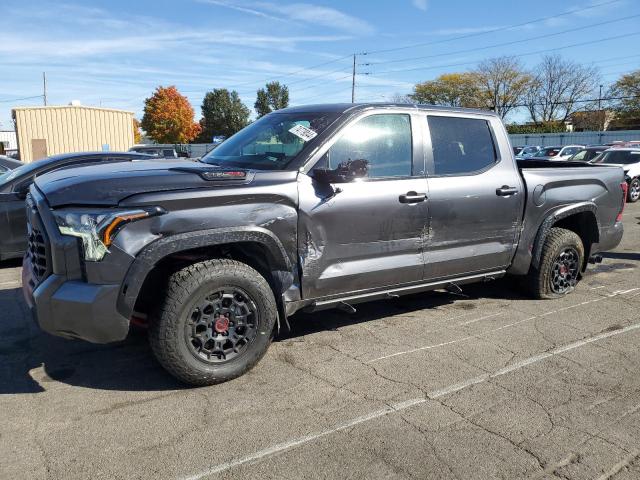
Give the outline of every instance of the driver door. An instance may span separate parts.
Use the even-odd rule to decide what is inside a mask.
[[[366,114],[349,123],[318,152],[319,160],[313,168],[334,169],[347,165],[349,161],[364,160],[365,169],[359,171],[359,177],[348,182],[330,183],[313,178],[313,169],[299,176],[298,250],[302,273],[301,278],[303,298],[328,297],[422,281],[424,264],[423,255],[423,237],[428,228],[427,182],[424,171],[424,158],[419,128],[410,113]]]

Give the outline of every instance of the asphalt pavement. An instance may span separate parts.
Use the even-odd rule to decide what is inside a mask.
[[[163,371],[152,358],[144,334],[137,332],[122,344],[102,346],[52,337],[40,332],[28,316],[20,288],[20,269],[16,262],[0,266],[0,479],[103,479],[295,479],[318,478],[380,479],[554,478],[631,480],[640,477],[640,204],[626,206],[624,242],[599,265],[591,267],[575,292],[560,300],[535,301],[523,296],[509,279],[465,287],[461,296],[442,291],[359,305],[356,315],[335,311],[296,315],[291,333],[279,337],[256,368],[237,380],[206,388],[184,388]]]

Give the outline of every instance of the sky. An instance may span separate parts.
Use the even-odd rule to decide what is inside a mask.
[[[415,83],[435,78],[442,73],[470,70],[482,59],[504,55],[517,56],[532,70],[544,54],[557,53],[575,62],[597,66],[605,87],[622,74],[640,68],[640,0],[538,0],[534,1],[492,0],[303,0],[299,1],[277,0],[106,0],[55,2],[40,0],[2,0],[0,7],[0,129],[11,129],[11,107],[42,104],[42,72],[46,72],[48,104],[65,105],[75,99],[86,105],[132,110],[141,119],[144,101],[158,85],[174,85],[188,97],[199,119],[203,95],[213,88],[237,89],[244,103],[253,110],[257,88],[274,79],[289,86],[291,105],[351,101],[351,73],[356,52],[356,101],[391,101],[395,95],[410,93]],[[514,112],[511,121],[526,120],[523,112]]]

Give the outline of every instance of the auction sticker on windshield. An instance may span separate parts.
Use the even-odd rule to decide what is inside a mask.
[[[306,142],[311,140],[317,136],[317,133],[313,130],[309,128],[299,124],[291,128],[289,132],[295,135],[299,138]]]

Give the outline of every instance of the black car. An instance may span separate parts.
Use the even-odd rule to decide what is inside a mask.
[[[4,155],[0,155],[0,174],[14,169],[24,165],[21,161],[12,158]]]
[[[599,145],[597,146],[589,146],[581,150],[570,157],[567,161],[572,161],[591,162],[602,152],[606,150],[611,147],[604,145]]]
[[[27,164],[19,162],[20,166],[0,174],[0,260],[22,257],[26,248],[27,238],[27,231],[24,200],[29,189],[35,178],[52,171],[72,166],[110,162],[116,162],[153,159],[154,157],[144,154],[125,152],[85,152],[56,155]]]

